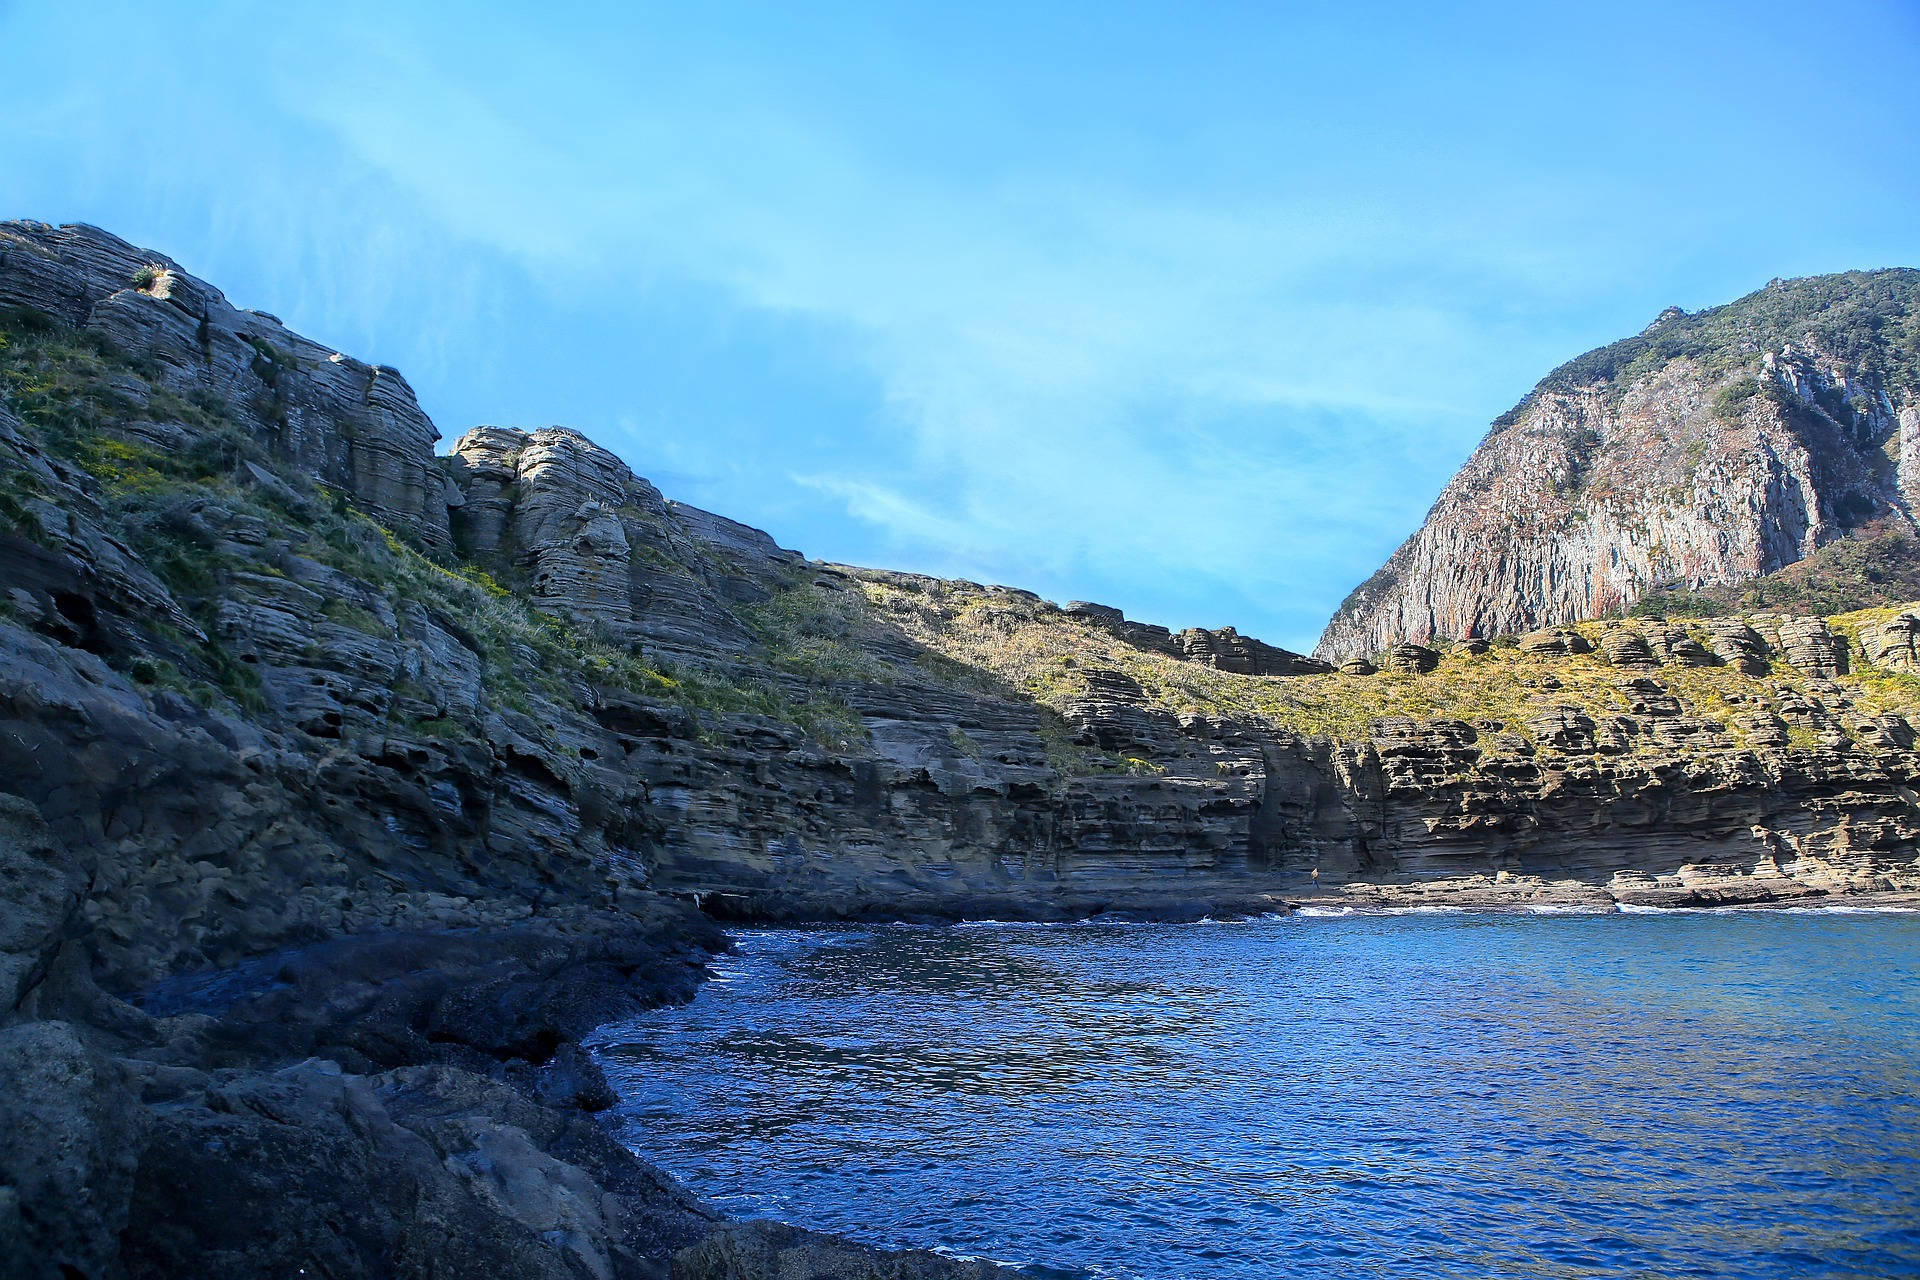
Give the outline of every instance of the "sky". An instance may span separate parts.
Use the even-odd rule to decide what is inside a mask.
[[[1407,537],[1491,421],[1558,362],[1639,330],[1664,307],[1723,303],[1781,276],[1920,263],[1920,3],[1342,4],[1233,3],[703,4],[12,3],[0,3],[0,216],[94,223],[152,249],[320,342],[403,370],[450,444],[472,425],[576,426],[674,497],[759,526],[812,557],[1015,585],[1171,626],[1224,626],[1305,651],[1339,602]]]

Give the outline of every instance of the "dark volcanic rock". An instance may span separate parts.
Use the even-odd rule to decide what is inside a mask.
[[[637,1161],[591,1120],[566,1118],[529,1104],[515,1091],[460,1070],[426,1067],[362,1077],[314,1059],[270,1072],[213,1073],[171,1097],[149,1125],[129,1206],[125,1265],[130,1276],[215,1275],[272,1278],[295,1274],[554,1277],[653,1277],[662,1275],[661,1255],[699,1240],[714,1220],[683,1193]]]
[[[576,431],[476,428],[443,464],[403,383],[234,308],[170,263],[87,228],[0,227],[0,290],[10,372],[58,361],[69,399],[0,396],[0,1079],[0,1265],[24,1275],[766,1276],[990,1274],[978,1265],[885,1254],[775,1226],[723,1227],[591,1119],[612,1095],[578,1039],[599,1021],[690,995],[721,935],[705,914],[754,918],[1157,915],[1276,910],[1313,870],[1381,897],[1573,900],[1749,901],[1913,888],[1920,823],[1912,722],[1845,675],[1845,641],[1814,620],[1714,623],[1713,652],[1761,673],[1777,639],[1790,680],[1721,690],[1740,714],[1724,726],[1647,676],[1597,686],[1586,640],[1564,628],[1477,655],[1476,680],[1514,661],[1515,711],[1385,715],[1445,699],[1446,679],[1359,681],[1227,629],[1171,634],[1080,604],[1071,622],[1027,592],[806,562],[750,527],[674,503]],[[1866,649],[1901,670],[1912,632],[1885,627]],[[1661,633],[1648,655],[1694,666],[1686,640]],[[1433,650],[1400,645],[1395,669],[1432,670]]]
[[[123,1065],[89,1049],[69,1023],[48,1020],[15,1024],[0,1030],[0,1216],[0,1277],[99,1276],[114,1273],[119,1235],[128,1224],[127,1208],[142,1131],[148,1117]]]
[[[776,1223],[760,1221],[729,1227],[678,1253],[673,1259],[672,1280],[744,1280],[749,1277],[771,1280],[810,1280],[831,1277],[835,1280],[994,1280],[1001,1277],[1011,1280],[1021,1273],[980,1261],[959,1261],[926,1251],[882,1254],[837,1237],[803,1231]]]

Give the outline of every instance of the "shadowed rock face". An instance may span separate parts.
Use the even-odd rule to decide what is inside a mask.
[[[23,1085],[0,1093],[0,1257],[26,1273],[283,1275],[309,1258],[340,1274],[715,1275],[974,1275],[979,1266],[887,1256],[777,1228],[728,1229],[586,1119],[607,1090],[574,1042],[598,1020],[690,993],[719,933],[696,911],[762,917],[1162,914],[1280,907],[1314,872],[1355,894],[1721,902],[1915,887],[1914,732],[1906,709],[1857,670],[1910,671],[1916,627],[1898,611],[1862,624],[1764,616],[1697,626],[1631,623],[1597,637],[1566,627],[1513,645],[1414,646],[1342,672],[1226,630],[1170,633],[1091,605],[1061,611],[1028,592],[812,563],[745,525],[674,503],[576,431],[475,428],[443,460],[398,376],[325,353],[151,255],[90,229],[0,225],[0,302],[11,308],[0,413],[0,1076]],[[1492,669],[1526,692],[1510,711],[1441,710],[1449,685]],[[1287,689],[1322,719],[1354,699],[1374,710],[1331,733],[1261,701]]]
[[[1866,812],[1894,794],[1907,760],[1839,694],[1796,686],[1730,711],[1614,690],[1602,706],[1555,710],[1553,663],[1602,664],[1623,675],[1695,668],[1832,681],[1862,659],[1901,671],[1913,649],[1897,618],[1863,634],[1858,656],[1820,619],[1721,619],[1700,628],[1634,623],[1588,635],[1562,625],[1522,637],[1518,650],[1542,667],[1540,704],[1447,748],[1450,771],[1427,789],[1387,786],[1388,762],[1429,732],[1391,709],[1327,742],[1278,717],[1231,709],[1276,679],[1343,697],[1364,666],[1343,673],[1225,629],[1171,634],[1083,602],[1058,611],[1027,592],[811,564],[750,527],[673,503],[577,431],[476,428],[439,460],[424,417],[395,424],[334,393],[350,360],[301,360],[268,388],[301,411],[299,434],[255,410],[259,373],[203,356],[200,333],[151,327],[130,360],[98,374],[115,386],[100,437],[117,448],[238,431],[253,454],[220,459],[205,477],[88,471],[104,446],[63,454],[0,402],[0,459],[24,487],[6,569],[12,621],[0,621],[0,704],[16,731],[0,740],[0,763],[68,847],[96,860],[89,903],[101,973],[121,986],[308,938],[383,929],[509,924],[543,901],[613,903],[661,889],[697,895],[715,910],[781,915],[987,912],[1050,915],[1263,902],[1317,864],[1329,875],[1414,878],[1524,866],[1603,878],[1615,866],[1670,873],[1666,830],[1757,858],[1772,845],[1750,828],[1797,832],[1818,855],[1895,850],[1904,818],[1870,841],[1820,794],[1845,789]],[[9,300],[119,336],[119,309],[197,306],[231,334],[256,323],[167,262],[90,229],[7,224],[0,288]],[[1056,697],[1019,648],[1055,622],[1238,682],[1189,707],[1121,672],[1063,667]],[[344,440],[393,460],[392,476],[436,476],[403,522],[373,485],[360,508],[449,565],[485,567],[503,586],[483,589],[404,551],[315,491]],[[1405,643],[1385,654],[1383,682],[1448,678],[1439,649]],[[1549,747],[1597,758],[1560,767],[1500,745],[1538,723]],[[942,625],[983,643],[957,661],[906,624],[951,615]],[[1687,779],[1705,769],[1727,796],[1705,817]],[[882,591],[920,602],[896,621],[873,610]],[[175,389],[192,384],[219,413],[186,414]],[[1591,766],[1579,805],[1563,801],[1566,776]],[[633,671],[661,658],[686,664],[678,678]],[[542,631],[525,605],[579,628]],[[131,283],[148,261],[165,266],[149,290]],[[274,328],[287,351],[313,346]]]
[[[1920,488],[1920,271],[1893,270],[1778,282],[1735,303],[1691,316],[1672,316],[1635,339],[1587,355],[1551,375],[1491,431],[1443,492],[1418,532],[1345,601],[1325,630],[1315,653],[1331,660],[1373,655],[1396,641],[1513,634],[1631,606],[1656,586],[1714,587],[1745,582],[1798,562],[1823,545],[1882,516],[1909,527]]]

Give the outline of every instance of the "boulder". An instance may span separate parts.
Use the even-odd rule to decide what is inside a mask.
[[[1562,657],[1584,654],[1592,652],[1592,644],[1576,630],[1563,627],[1550,627],[1526,634],[1519,639],[1519,647],[1522,652],[1549,657]]]
[[[1845,637],[1830,630],[1824,620],[1817,618],[1801,617],[1782,619],[1778,625],[1778,647],[1785,660],[1798,669],[1819,676],[1846,674],[1848,670],[1848,651]]]
[[[1904,612],[1884,622],[1870,624],[1862,629],[1860,638],[1867,657],[1874,665],[1898,672],[1920,672],[1920,617],[1911,612]]]
[[[45,1277],[114,1275],[121,1231],[126,1227],[144,1116],[135,1085],[120,1065],[87,1047],[74,1027],[63,1021],[37,1021],[0,1029],[0,1194],[0,1280],[40,1280]]]
[[[1709,649],[1682,627],[1665,627],[1656,634],[1657,646],[1662,663],[1687,667],[1702,667],[1718,665],[1722,660]]]
[[[1770,650],[1765,640],[1753,627],[1738,619],[1716,619],[1706,623],[1709,637],[1708,646],[1715,656],[1744,675],[1755,677],[1766,675],[1770,671],[1769,656]]]
[[[1392,646],[1385,655],[1386,670],[1403,674],[1423,674],[1433,671],[1439,664],[1440,656],[1435,650],[1407,641]]]
[[[1600,653],[1609,664],[1618,667],[1650,669],[1659,666],[1659,660],[1645,636],[1638,631],[1624,627],[1612,627],[1602,632],[1599,644]]]

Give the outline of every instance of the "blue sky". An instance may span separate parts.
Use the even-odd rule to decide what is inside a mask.
[[[157,250],[318,340],[405,371],[449,440],[476,423],[578,426],[674,496],[759,525],[815,557],[974,578],[1106,602],[1166,625],[1225,625],[1306,650],[1331,611],[1411,530],[1490,421],[1560,360],[1638,330],[1665,305],[1711,306],[1780,276],[1920,262],[1920,6],[1910,3],[1431,4],[593,5],[456,6],[0,3],[0,215],[95,223]]]

